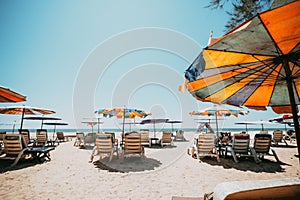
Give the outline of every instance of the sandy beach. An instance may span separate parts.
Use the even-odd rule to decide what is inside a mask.
[[[73,146],[74,141],[60,143],[51,154],[52,160],[41,164],[33,164],[23,161],[19,163],[16,167],[10,170],[5,170],[0,175],[0,199],[133,199],[172,199],[172,196],[201,197],[206,193],[212,192],[218,183],[231,181],[257,180],[291,178],[300,178],[299,159],[295,156],[297,152],[296,144],[291,144],[287,147],[282,145],[274,148],[279,158],[282,163],[277,163],[273,156],[267,156],[262,163],[257,164],[251,159],[243,159],[238,163],[234,163],[232,158],[220,158],[220,163],[214,158],[205,158],[200,161],[191,157],[187,153],[187,149],[192,145],[194,133],[185,133],[186,141],[175,141],[173,147],[167,146],[162,148],[156,147],[150,148],[145,146],[145,158],[134,157],[130,157],[122,159],[114,156],[112,161],[108,163],[108,159],[103,159],[102,164],[98,162],[89,163],[89,158],[91,153],[91,149],[84,149]],[[1,168],[5,167],[4,161],[1,161]]]

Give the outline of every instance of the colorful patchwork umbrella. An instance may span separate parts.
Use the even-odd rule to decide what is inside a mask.
[[[142,110],[137,109],[125,108],[109,108],[105,109],[100,109],[95,111],[96,114],[101,115],[102,113],[103,117],[112,117],[116,116],[118,118],[123,119],[122,136],[124,136],[124,132],[125,118],[132,118],[130,119],[137,117],[144,118],[151,114],[150,112],[146,112]],[[122,145],[123,143],[123,138],[125,137],[122,137]]]
[[[266,110],[266,106],[270,106],[276,113],[292,113],[297,137],[298,153],[300,153],[300,132],[297,114],[300,92],[300,1],[294,1],[283,6],[260,13],[255,17],[237,27],[220,38],[212,39],[208,47],[205,48],[186,71],[185,76],[187,80],[186,86],[193,96],[195,96],[198,100],[242,106],[246,106],[255,109]]]
[[[207,108],[203,110],[197,111],[193,111],[188,114],[192,115],[207,116],[215,116],[216,123],[216,127],[217,135],[219,138],[218,125],[218,117],[225,116],[229,116],[234,115],[232,116],[238,117],[238,115],[247,115],[248,113],[249,112],[241,109],[235,108],[227,108],[224,106],[218,105],[214,105],[211,107]]]
[[[0,86],[0,102],[19,102],[26,101],[26,96],[24,96],[15,92],[10,90],[10,89]]]

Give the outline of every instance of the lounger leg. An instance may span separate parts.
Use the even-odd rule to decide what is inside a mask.
[[[112,151],[110,152],[109,163],[112,159],[113,155],[113,148]]]
[[[239,161],[237,159],[236,155],[234,151],[231,151],[231,153],[235,162],[238,163]]]
[[[93,162],[94,154],[96,150],[96,146],[95,146],[92,152],[90,158],[90,162],[89,160],[90,163]]]
[[[281,162],[280,161],[275,151],[273,150],[275,149],[271,149],[272,152],[277,162]]]
[[[288,145],[288,144],[286,140],[285,139],[284,137],[283,140],[285,143],[287,147]]]
[[[23,149],[18,155],[14,162],[11,166],[12,167],[16,165],[21,157],[24,153],[24,151],[27,149]]]
[[[250,151],[252,155],[253,156],[256,163],[260,163],[261,161],[257,156],[257,155],[254,149],[252,148],[250,148]]]
[[[220,162],[219,153],[215,147],[215,152],[217,159],[218,162]]]

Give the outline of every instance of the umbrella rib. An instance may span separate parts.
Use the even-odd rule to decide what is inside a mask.
[[[276,49],[278,55],[282,55],[282,53],[280,49],[277,44],[277,43],[274,39],[269,31],[269,30],[265,25],[265,24],[260,15],[259,13],[258,16],[258,17],[262,25],[266,31],[272,42]]]

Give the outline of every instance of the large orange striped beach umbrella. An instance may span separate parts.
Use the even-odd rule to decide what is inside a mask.
[[[298,148],[298,152],[300,155],[300,132],[297,114],[300,94],[300,1],[294,1],[283,6],[268,10],[261,13],[232,30],[223,36],[219,38],[212,39],[210,43],[199,55],[186,71],[185,75],[187,88],[193,96],[199,100],[239,106],[246,106],[250,108],[261,110],[266,110],[266,106],[270,106],[277,113],[292,113],[294,122]]]
[[[26,101],[26,96],[24,96],[13,91],[7,88],[0,86],[0,102],[19,102]]]

